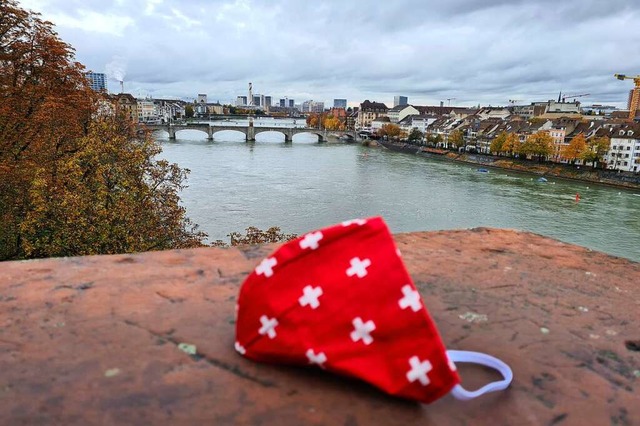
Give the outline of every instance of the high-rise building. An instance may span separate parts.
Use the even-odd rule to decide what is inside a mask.
[[[310,110],[311,112],[318,113],[322,113],[324,110],[324,102],[320,102],[314,101],[311,103]]]
[[[301,112],[311,112],[311,104],[314,102],[311,100],[307,100],[309,101],[304,101],[301,105]]]
[[[345,99],[334,99],[333,103],[333,107],[336,108],[342,108],[346,109],[347,107],[347,100]]]
[[[291,108],[295,108],[295,100],[293,99],[289,99],[288,102],[288,107]]]
[[[404,96],[394,96],[394,102],[393,106],[395,107],[404,105],[408,105],[408,97]]]
[[[265,108],[270,107],[271,107],[272,103],[272,97],[270,96],[264,96],[264,101],[263,105]]]
[[[107,92],[107,81],[105,73],[86,72],[85,75],[89,80],[90,85],[91,89],[97,92]]]
[[[279,101],[279,106],[284,108],[284,107],[288,106],[286,104],[286,99],[282,98]]]
[[[236,106],[247,106],[247,96],[237,96],[236,102]]]
[[[301,106],[301,112],[307,112],[320,113],[324,111],[324,102],[321,102],[310,100],[303,102]]]
[[[253,101],[252,105],[257,107],[262,105],[261,102],[261,95],[253,95]]]
[[[639,92],[640,88],[636,87],[636,88],[630,90],[628,99],[627,108],[630,112],[632,110],[634,101],[634,92]],[[640,93],[636,95],[635,101],[636,105],[635,104],[635,109],[636,111],[640,111]]]

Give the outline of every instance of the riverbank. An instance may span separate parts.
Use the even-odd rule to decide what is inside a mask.
[[[459,153],[435,150],[410,144],[395,143],[386,141],[378,141],[378,145],[393,151],[401,152],[424,156],[430,158],[440,159],[492,168],[537,174],[543,177],[553,177],[587,182],[635,190],[640,190],[640,175],[632,175],[625,173],[619,173],[608,170],[592,169],[588,166],[579,168],[564,164],[550,163],[538,163],[534,161],[509,158],[481,154]]]

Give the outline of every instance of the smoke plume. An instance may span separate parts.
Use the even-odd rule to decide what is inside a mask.
[[[126,63],[123,57],[117,56],[112,57],[112,61],[108,63],[105,67],[106,73],[108,78],[116,80],[120,82],[124,80],[126,73]]]

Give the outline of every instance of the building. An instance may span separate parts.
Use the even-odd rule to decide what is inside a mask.
[[[145,98],[147,99],[137,99],[137,111],[138,121],[142,123],[156,123],[159,119],[157,112],[156,107],[152,99]]]
[[[349,130],[355,130],[357,123],[359,113],[359,109],[360,108],[356,107],[355,108],[347,110],[346,125],[346,129]]]
[[[155,99],[153,100],[155,107],[157,116],[158,116],[160,123],[169,123],[173,120],[183,118],[185,115],[185,103],[179,100],[165,99]]]
[[[420,114],[419,110],[414,107],[410,105],[398,105],[387,111],[387,115],[392,123],[398,123],[410,115],[418,115]]]
[[[222,115],[224,112],[224,107],[218,102],[214,102],[216,103],[208,103],[207,106],[207,111],[208,115]]]
[[[415,128],[423,133],[426,133],[429,125],[436,121],[439,117],[432,115],[410,115],[399,121],[400,128],[408,133]]]
[[[345,99],[334,99],[333,104],[333,108],[342,108],[346,110],[347,106],[347,100]]]
[[[279,107],[284,108],[287,106],[286,103],[286,99],[282,98],[279,101]]]
[[[105,73],[86,72],[85,75],[88,78],[91,89],[97,92],[107,92],[107,81]]]
[[[261,95],[253,95],[252,104],[253,106],[258,107],[262,106],[261,101]]]
[[[272,106],[272,97],[270,96],[264,96],[263,99],[263,107],[268,108]]]
[[[324,102],[319,102],[311,100],[307,100],[309,101],[304,101],[301,106],[301,112],[306,113],[322,113],[324,110]]]
[[[358,118],[356,124],[356,130],[367,128],[371,126],[372,121],[381,116],[387,116],[388,108],[385,104],[373,101],[365,100],[360,106],[358,113]]]
[[[381,130],[384,125],[390,124],[390,119],[386,116],[380,116],[371,121],[370,130],[375,133],[376,133],[380,130]]]
[[[111,96],[118,110],[124,113],[125,116],[131,120],[138,121],[138,112],[137,101],[131,94],[123,93]]]
[[[207,102],[207,95],[205,94],[198,94],[197,97],[197,103],[200,104],[206,104]]]
[[[295,108],[295,100],[293,99],[289,99],[288,101],[288,105],[285,105],[289,108]]]
[[[583,113],[591,115],[599,115],[607,117],[611,116],[613,112],[618,111],[618,108],[614,106],[595,104],[591,105],[582,107]]]
[[[395,107],[399,106],[408,105],[408,97],[404,96],[394,96],[394,101],[393,106]]]
[[[317,113],[321,113],[324,112],[324,102],[313,102],[311,106],[311,112]]]
[[[247,106],[247,96],[237,96],[236,102],[236,106]]]
[[[610,148],[604,159],[605,159],[608,169],[640,173],[640,124],[636,123],[630,123],[611,130],[610,137]]]
[[[627,106],[627,110],[631,111],[633,109],[636,111],[640,111],[640,87],[634,87],[636,88],[630,90],[628,100]],[[634,104],[635,102],[635,106],[634,108]],[[636,112],[636,116],[637,118],[637,114]]]

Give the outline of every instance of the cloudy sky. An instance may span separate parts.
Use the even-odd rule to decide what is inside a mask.
[[[413,104],[504,105],[511,99],[523,103],[558,98],[558,92],[589,95],[579,99],[585,103],[603,103],[624,107],[632,82],[614,80],[613,73],[640,74],[640,0],[627,0],[277,0],[21,0],[21,6],[37,11],[55,24],[61,37],[76,48],[78,60],[94,71],[104,72],[113,77],[124,74],[125,90],[137,96],[170,97],[193,99],[197,93],[207,93],[210,101],[231,102],[247,92],[248,82],[253,82],[254,93],[305,100],[310,99],[332,103],[333,98],[347,98],[351,106],[368,99],[392,104],[393,95],[406,95]],[[109,82],[109,91],[119,91],[119,84],[113,78]]]

